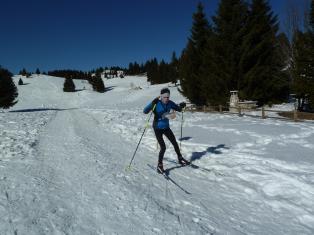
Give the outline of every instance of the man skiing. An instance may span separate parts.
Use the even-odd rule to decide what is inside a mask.
[[[163,160],[164,154],[166,150],[166,146],[162,136],[165,135],[173,145],[177,155],[179,163],[184,166],[190,164],[190,162],[183,158],[179,148],[178,144],[174,135],[172,131],[169,126],[169,118],[173,117],[174,113],[171,113],[171,110],[173,110],[181,112],[184,107],[187,106],[185,102],[180,103],[179,106],[169,99],[170,95],[170,90],[167,88],[163,88],[160,93],[160,96],[156,98],[145,107],[143,111],[147,115],[153,108],[154,116],[153,127],[155,135],[160,147],[160,149],[157,168],[157,172],[161,174],[165,172],[163,166]]]

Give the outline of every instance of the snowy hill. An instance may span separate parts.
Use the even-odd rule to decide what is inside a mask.
[[[155,97],[166,84],[150,86],[143,77],[116,78],[104,81],[108,91],[104,94],[93,92],[87,82],[74,80],[78,92],[65,94],[62,90],[64,79],[40,75],[24,80],[27,85],[19,86],[19,102],[11,109],[0,113],[0,234],[277,234],[314,234],[314,123],[298,123],[269,119],[260,119],[219,114],[184,113],[182,151],[185,157],[193,162],[193,167],[179,167],[176,163],[176,154],[168,141],[164,163],[172,182],[159,175],[150,166],[156,167],[158,151],[156,139],[151,128],[146,132],[131,171],[125,170],[131,158],[148,117],[142,111],[144,106]],[[171,121],[171,127],[177,138],[180,137],[181,117],[179,113],[176,119]],[[178,103],[185,100],[174,87],[170,87],[172,100]],[[13,79],[18,83],[19,75]]]

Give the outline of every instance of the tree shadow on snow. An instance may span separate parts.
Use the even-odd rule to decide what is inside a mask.
[[[75,92],[83,91],[87,89],[75,89]]]
[[[13,110],[8,112],[33,112],[48,111],[62,111],[69,110],[78,109],[76,108],[65,109],[51,108],[38,108],[34,109],[27,109]]]
[[[183,137],[178,139],[181,141],[186,141],[192,139],[192,137]]]
[[[105,88],[105,92],[113,90],[116,86],[110,86]]]

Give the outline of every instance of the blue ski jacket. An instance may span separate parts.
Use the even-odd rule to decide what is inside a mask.
[[[178,105],[173,102],[174,101],[169,100],[167,104],[162,103],[161,100],[159,100],[153,112],[154,112],[154,117],[153,128],[158,129],[164,129],[169,128],[169,119],[167,118],[163,118],[163,115],[170,112],[171,109],[174,110],[181,112],[182,110]],[[146,115],[147,114],[153,109],[153,105],[151,101],[144,109],[143,111]]]

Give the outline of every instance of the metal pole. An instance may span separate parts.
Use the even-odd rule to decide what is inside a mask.
[[[183,114],[185,110],[185,107],[182,113],[181,124],[181,132],[180,136],[181,134],[180,139],[180,152],[181,150],[181,146],[182,138],[183,126],[183,122],[184,118],[183,120]]]
[[[132,163],[134,158],[135,158],[136,153],[143,137],[146,130],[149,125],[149,120],[150,122],[151,117],[156,106],[156,103],[153,107],[152,111],[146,123],[144,130],[138,143],[133,155],[129,164],[127,168],[128,169],[130,169]]]

